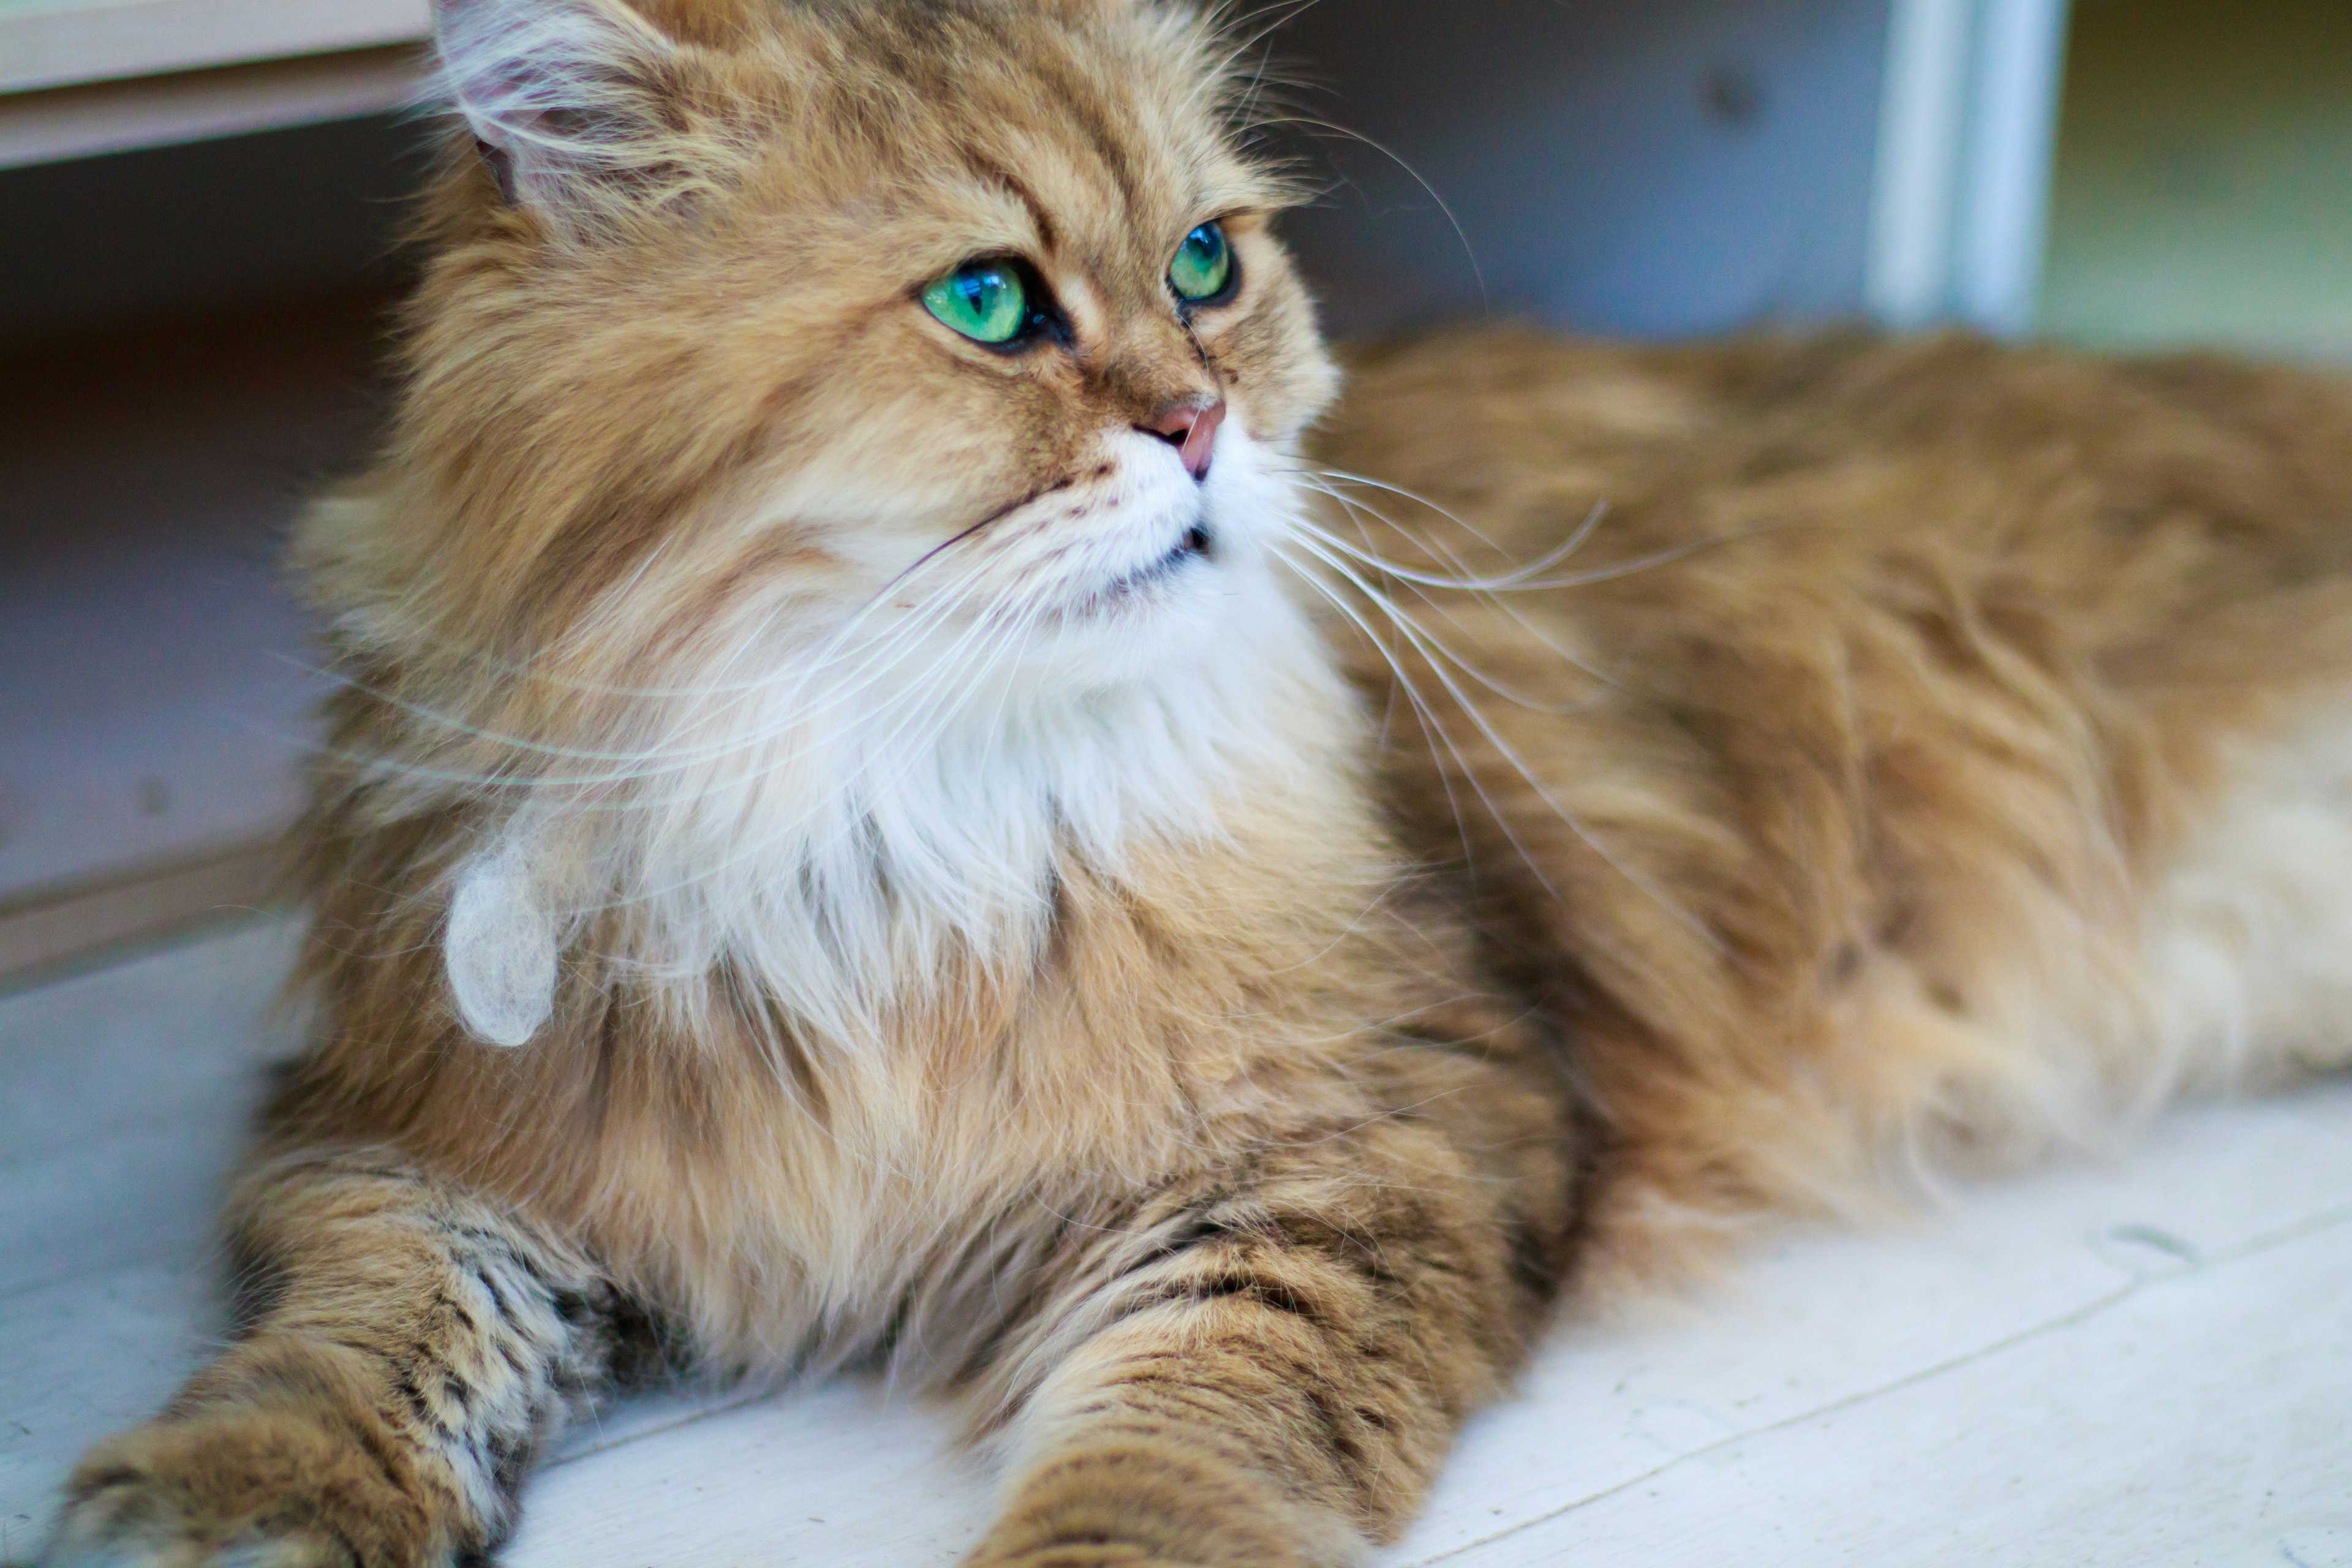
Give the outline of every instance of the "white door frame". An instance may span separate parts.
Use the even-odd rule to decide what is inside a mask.
[[[1892,0],[1865,274],[1865,303],[1877,319],[1898,328],[1957,321],[2007,337],[2024,333],[2032,324],[2043,256],[2069,0]]]

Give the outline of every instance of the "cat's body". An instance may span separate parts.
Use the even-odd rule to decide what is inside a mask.
[[[1497,333],[1442,339],[1366,363],[1320,449],[1339,468],[1425,495],[1459,521],[1349,479],[1393,525],[1312,493],[1298,447],[1330,377],[1265,213],[1283,194],[1233,147],[1221,43],[1181,13],[1130,0],[647,5],[661,31],[600,0],[468,0],[441,18],[453,89],[488,155],[459,147],[434,200],[438,256],[414,317],[403,417],[380,470],[308,523],[298,553],[347,674],[303,836],[320,1041],[278,1089],[231,1211],[241,1332],[162,1420],[102,1447],[77,1476],[51,1563],[427,1564],[476,1559],[505,1534],[531,1456],[569,1416],[631,1381],[682,1368],[802,1372],[866,1356],[962,1399],[1012,1479],[985,1564],[1336,1563],[1409,1519],[1465,1413],[1500,1388],[1566,1285],[1686,1267],[1696,1242],[1773,1207],[1862,1208],[1936,1166],[2102,1135],[2167,1093],[2337,1051],[2352,972],[2352,747],[2331,741],[2352,672],[2352,399],[2315,378],[1860,343],[1632,353]],[[1053,309],[998,348],[934,286],[1009,256]],[[1220,293],[1165,259],[1230,242],[1239,272]]]
[[[1387,708],[1387,782],[1417,856],[1467,861],[1485,962],[1573,1028],[1578,1078],[1620,1138],[1622,1215],[1597,1221],[1598,1238],[1640,1272],[1757,1208],[1856,1209],[1944,1172],[1995,1169],[2058,1147],[2107,1146],[2171,1095],[2267,1083],[2352,1060],[2352,406],[2343,381],[2196,358],[2134,364],[1953,339],[1904,342],[1848,336],[1657,350],[1580,346],[1509,331],[1454,335],[1376,356],[1359,369],[1321,456],[1424,500],[1355,484],[1339,535],[1434,573],[1496,574],[1581,536],[1568,559],[1482,601],[1390,582],[1389,595],[1464,661],[1444,679],[1397,628],[1373,625],[1430,711],[1425,722],[1360,637],[1349,663]]]

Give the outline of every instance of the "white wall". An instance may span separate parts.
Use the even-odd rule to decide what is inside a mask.
[[[1502,314],[1528,314],[1595,331],[1675,337],[1759,321],[1851,317],[1862,309],[1887,0],[1680,0],[1637,5],[1601,0],[1476,0],[1439,8],[1416,0],[1323,0],[1280,36],[1283,54],[1304,58],[1336,91],[1307,95],[1310,112],[1379,140],[1440,192],[1462,227],[1460,237],[1413,178],[1381,153],[1329,138],[1316,152],[1336,185],[1326,205],[1290,224],[1343,331],[1362,331],[1482,308]]]
[[[2039,278],[2066,0],[1476,0],[1439,8],[1420,0],[1320,0],[1278,36],[1279,48],[1330,90],[1300,93],[1304,114],[1363,133],[1379,150],[1326,132],[1313,153],[1331,189],[1325,203],[1290,225],[1342,332],[1376,331],[1465,311],[1529,315],[1591,331],[1657,337],[1868,315],[1905,327],[1957,320],[2011,334],[2029,327]]]
[[[2019,335],[2032,327],[2040,287],[2069,5],[2066,0],[1892,0],[1864,294],[1873,313],[1898,327],[1957,319],[2001,334]]]
[[[1612,333],[1666,336],[1874,313],[1904,325],[1955,317],[2012,331],[2028,323],[2038,277],[2064,0],[1315,0],[1276,34],[1275,52],[1325,87],[1286,94],[1328,199],[1289,224],[1341,331],[1361,332],[1485,309]],[[331,286],[382,258],[408,128],[380,119],[0,174],[0,208],[42,213],[46,221],[0,235],[0,336],[179,305],[200,308]],[[1306,120],[1361,134],[1382,151]]]

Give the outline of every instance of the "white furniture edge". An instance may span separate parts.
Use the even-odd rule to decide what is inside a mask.
[[[427,34],[430,20],[428,0],[34,0],[29,4],[0,5],[0,92],[15,92],[415,41]]]
[[[2070,0],[1892,0],[1864,283],[1865,306],[1882,321],[1904,329],[1957,321],[2010,337],[2031,328],[2040,285]]]
[[[0,169],[142,148],[193,142],[385,111],[416,100],[423,74],[420,52],[395,45],[182,73],[0,95]]]
[[[225,921],[252,918],[279,905],[286,858],[280,840],[273,837],[211,842],[121,872],[28,889],[0,900],[0,997],[24,984],[142,944],[183,936]]]

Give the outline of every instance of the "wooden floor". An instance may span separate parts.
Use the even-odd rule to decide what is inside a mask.
[[[2126,1163],[2062,1170],[1955,1196],[1948,1209],[1885,1234],[1769,1239],[1724,1290],[1629,1325],[1564,1328],[1514,1402],[1475,1423],[1425,1521],[1380,1564],[1529,1565],[2352,1565],[2352,1083],[2268,1103],[2194,1110],[2170,1118]],[[156,1406],[207,1342],[206,1220],[258,1068],[293,1038],[268,1002],[289,950],[286,928],[263,922],[0,999],[0,1561],[27,1553],[45,1527],[55,1486],[82,1446]],[[535,1483],[513,1568],[751,1568],[772,1563],[951,1565],[988,1511],[990,1480],[950,1449],[934,1411],[851,1381],[778,1396],[640,1402],[574,1437]]]

